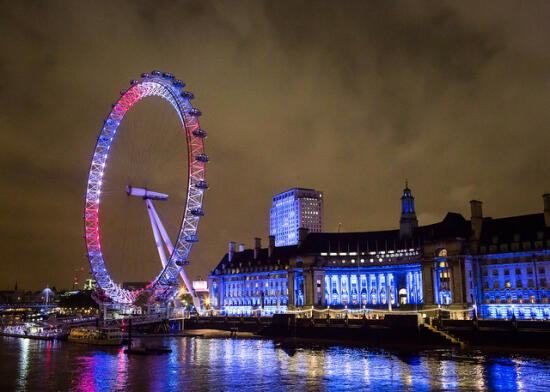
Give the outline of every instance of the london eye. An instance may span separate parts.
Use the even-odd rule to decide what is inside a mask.
[[[142,74],[140,80],[131,80],[129,89],[121,91],[121,95],[106,118],[99,134],[92,157],[86,190],[84,215],[85,237],[88,258],[93,274],[98,286],[109,300],[116,304],[125,305],[133,305],[142,293],[157,301],[166,303],[175,297],[179,289],[178,276],[181,276],[197,307],[198,301],[183,267],[189,264],[189,255],[192,247],[199,239],[197,233],[200,218],[204,215],[203,204],[204,193],[208,186],[205,177],[205,166],[209,159],[205,153],[204,144],[206,133],[200,127],[198,119],[202,113],[189,102],[194,98],[192,93],[184,90],[185,84],[169,73],[155,71]],[[145,98],[155,96],[161,98],[163,102],[168,102],[177,114],[181,128],[178,132],[184,136],[187,149],[187,170],[188,176],[181,220],[178,224],[176,239],[173,243],[153,203],[167,202],[169,194],[161,193],[159,189],[150,189],[143,184],[126,184],[124,191],[129,196],[136,196],[144,200],[144,204],[149,218],[156,248],[162,267],[159,273],[143,289],[125,289],[115,282],[108,271],[102,246],[102,230],[100,223],[100,215],[102,207],[104,179],[108,169],[109,156],[118,130],[128,111],[138,102]]]

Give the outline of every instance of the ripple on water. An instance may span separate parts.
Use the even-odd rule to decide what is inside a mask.
[[[407,351],[337,346],[296,345],[256,339],[216,339],[182,338],[164,339],[158,343],[172,347],[172,354],[157,356],[127,356],[120,347],[101,348],[64,342],[49,342],[0,337],[0,390],[67,390],[82,391],[169,390],[256,391],[260,390],[279,391],[343,391],[376,390],[428,391],[433,390],[467,390],[546,391],[550,382],[550,360],[543,357],[520,355],[490,355],[477,351],[466,353],[450,350]]]

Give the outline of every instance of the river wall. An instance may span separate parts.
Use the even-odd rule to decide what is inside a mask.
[[[454,337],[468,346],[482,346],[534,348],[550,349],[550,321],[510,320],[443,320],[431,319],[423,320],[416,315],[387,314],[383,319],[346,319],[300,318],[292,314],[282,314],[271,317],[193,317],[185,321],[185,329],[214,329],[238,332],[251,332],[268,338],[282,338],[291,337],[349,341],[379,344],[398,343],[418,345],[458,345],[448,337]]]

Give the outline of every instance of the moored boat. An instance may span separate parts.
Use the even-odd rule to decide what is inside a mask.
[[[15,325],[5,326],[0,328],[0,336],[23,338],[32,339],[43,340],[47,340],[62,339],[67,336],[65,335],[62,330],[54,328],[47,329],[40,327],[31,326],[31,327],[21,324],[19,325]]]
[[[122,333],[117,329],[100,329],[88,327],[89,328],[73,328],[68,336],[68,340],[72,342],[89,344],[98,345],[113,345],[120,346],[122,343]]]

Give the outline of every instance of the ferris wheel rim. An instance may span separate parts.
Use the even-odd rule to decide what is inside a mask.
[[[119,287],[110,276],[106,267],[101,245],[99,221],[102,181],[111,146],[115,138],[117,131],[127,112],[139,101],[149,96],[157,96],[170,103],[180,118],[182,129],[185,133],[188,157],[187,161],[188,177],[185,207],[174,248],[166,265],[145,289],[154,291],[161,300],[171,299],[177,292],[178,288],[177,278],[182,266],[188,264],[188,256],[193,244],[198,241],[197,231],[200,218],[204,213],[202,208],[204,192],[208,187],[205,178],[205,167],[209,157],[205,154],[204,143],[205,133],[200,127],[198,117],[202,113],[191,105],[192,93],[183,90],[185,83],[175,79],[172,74],[154,71],[150,74],[142,74],[140,80],[132,80],[130,89],[122,90],[120,97],[113,106],[102,126],[92,155],[85,196],[84,221],[87,255],[97,284],[114,303],[130,305],[134,303],[137,297],[143,290],[127,290]]]

